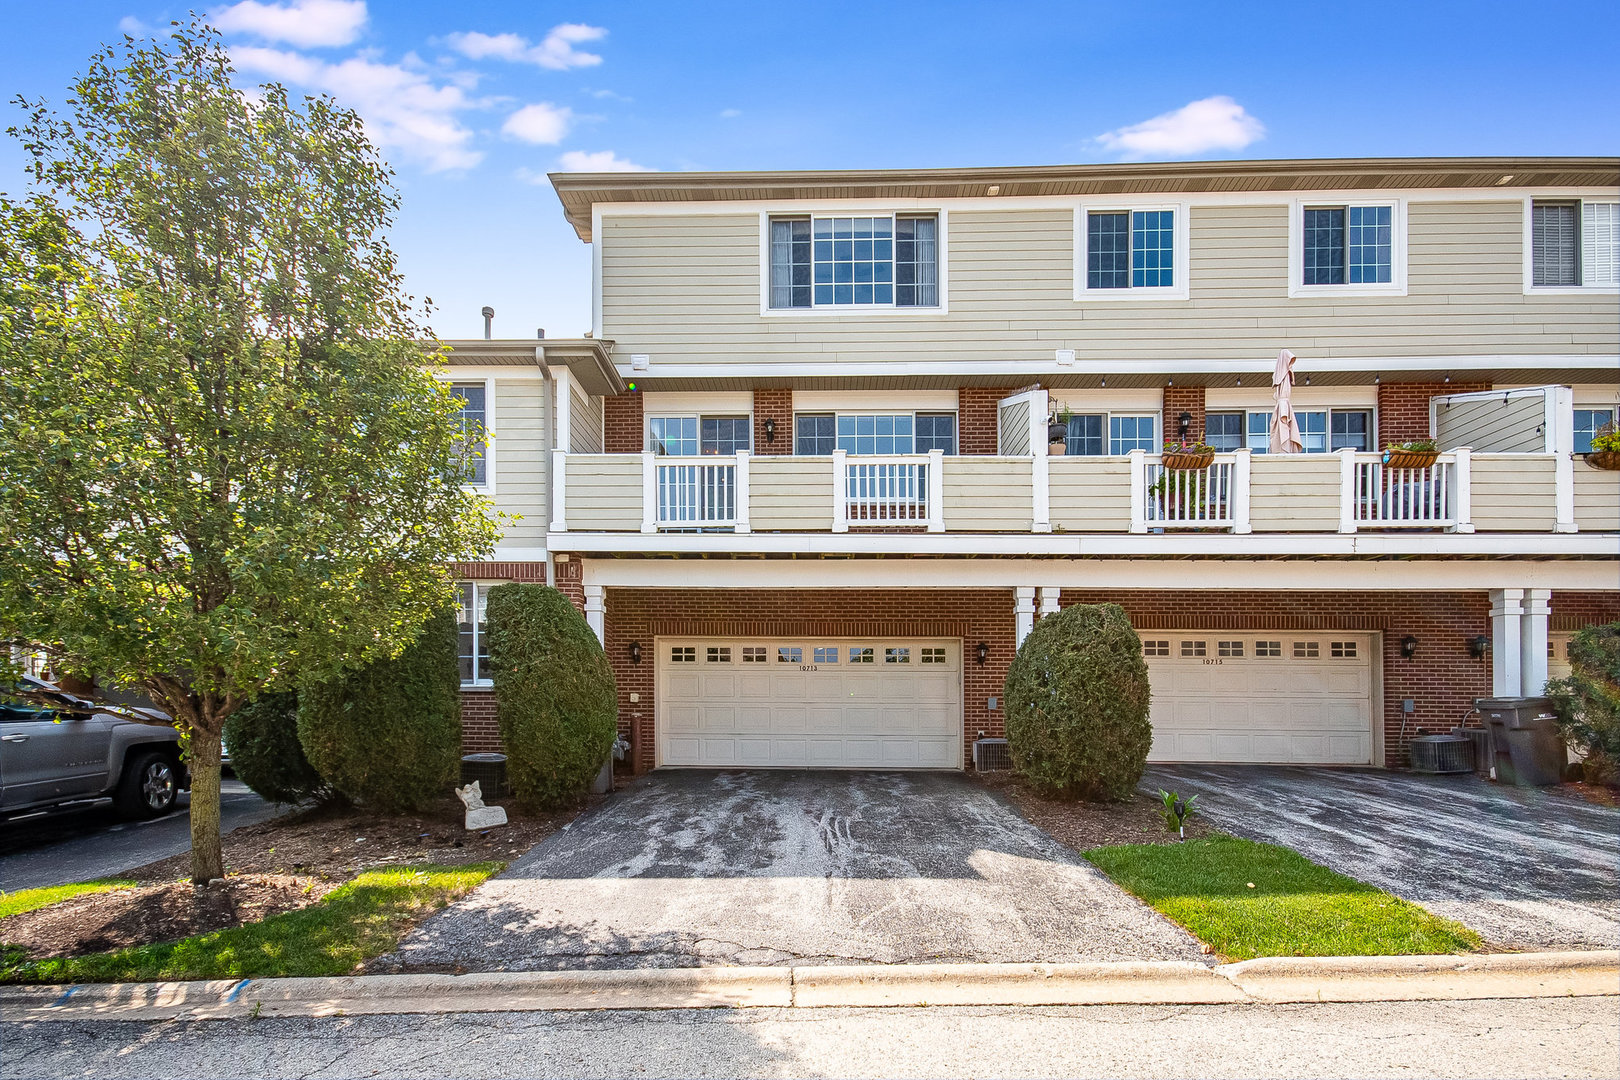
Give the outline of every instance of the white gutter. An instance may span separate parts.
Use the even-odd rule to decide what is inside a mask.
[[[543,455],[546,499],[550,499],[554,480],[553,473],[553,450],[557,449],[556,399],[554,375],[546,362],[544,346],[536,346],[534,352],[536,365],[540,370],[543,382],[542,395],[542,413],[547,432],[548,449]],[[547,587],[555,587],[555,564],[549,546],[544,561]]]

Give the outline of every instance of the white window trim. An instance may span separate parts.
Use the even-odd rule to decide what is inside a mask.
[[[1099,415],[1103,417],[1103,428],[1102,437],[1107,448],[1104,453],[1091,455],[1074,455],[1090,459],[1111,458],[1124,460],[1129,454],[1112,454],[1111,420],[1116,417],[1151,418],[1155,434],[1154,445],[1147,453],[1157,453],[1161,451],[1165,438],[1162,410],[1124,407],[1112,409],[1092,406],[1076,407],[1070,404],[1069,409],[1073,415]],[[1053,402],[1054,415],[1065,403]]]
[[[483,384],[485,389],[485,438],[484,443],[485,481],[481,484],[462,484],[464,490],[490,496],[496,495],[496,464],[495,435],[496,413],[495,379],[491,377],[469,377],[451,372],[434,375],[438,380],[447,386]]]
[[[912,207],[881,209],[859,209],[820,206],[764,210],[759,213],[760,257],[759,305],[761,317],[859,317],[904,318],[931,317],[948,314],[948,212],[942,207]],[[938,234],[936,246],[938,298],[938,306],[858,305],[832,305],[803,308],[774,308],[770,306],[770,219],[783,217],[884,216],[937,216]]]
[[[473,579],[458,579],[455,583],[457,589],[465,585],[472,585],[475,591],[474,600],[475,629],[474,654],[476,660],[478,644],[476,626],[477,590],[487,589],[499,584],[507,583],[507,579],[491,579],[475,578]],[[458,682],[461,689],[493,689],[493,679],[486,676],[474,680]],[[458,631],[458,663],[459,661],[459,629]]]
[[[697,408],[689,407],[667,408],[652,410],[643,409],[643,452],[656,453],[658,449],[652,440],[650,426],[652,419],[697,419],[699,426],[699,440],[701,448],[701,423],[704,418],[726,419],[747,418],[751,456],[754,452],[754,417],[752,409]],[[706,455],[717,460],[731,455]]]
[[[1528,296],[1607,295],[1620,295],[1620,285],[1536,286],[1532,284],[1534,275],[1533,232],[1533,204],[1538,201],[1546,202],[1577,203],[1582,206],[1581,221],[1583,232],[1576,243],[1584,245],[1585,206],[1590,203],[1620,201],[1615,198],[1586,198],[1552,195],[1534,195],[1524,198],[1522,214],[1523,294]]]
[[[955,418],[954,436],[958,454],[946,456],[961,456],[961,433],[959,409],[955,403],[948,407],[928,407],[924,405],[898,406],[884,404],[872,406],[831,407],[819,408],[814,407],[800,408],[796,406],[793,411],[792,452],[794,456],[814,457],[826,455],[797,455],[797,419],[801,416],[833,416],[835,420],[835,444],[837,439],[836,420],[843,416],[882,415],[910,415],[913,419],[913,437],[915,441],[915,419],[920,414],[936,415],[948,413]],[[849,451],[849,457],[859,457],[854,453]]]
[[[1407,198],[1368,198],[1366,193],[1353,193],[1345,196],[1325,192],[1321,197],[1292,199],[1289,206],[1288,255],[1288,298],[1406,296],[1408,292]],[[1327,285],[1303,285],[1303,215],[1306,208],[1385,206],[1392,207],[1391,266],[1391,281],[1387,283]]]
[[[1326,413],[1328,447],[1322,451],[1301,451],[1316,456],[1327,456],[1335,452],[1331,449],[1332,429],[1332,415],[1336,413],[1366,413],[1370,416],[1368,453],[1382,450],[1378,439],[1379,415],[1375,404],[1332,404],[1294,401],[1295,413]],[[1249,446],[1248,417],[1253,414],[1271,414],[1275,408],[1271,405],[1224,405],[1206,406],[1205,436],[1207,441],[1207,419],[1209,415],[1237,413],[1244,417],[1243,431],[1244,445]]]
[[[1129,302],[1152,301],[1186,301],[1190,295],[1190,235],[1189,206],[1185,202],[1098,200],[1085,200],[1074,205],[1074,226],[1073,299],[1078,302],[1119,301]],[[1090,289],[1087,284],[1088,242],[1087,214],[1094,212],[1128,212],[1172,210],[1174,218],[1172,258],[1173,285],[1169,287],[1131,287],[1115,289]]]

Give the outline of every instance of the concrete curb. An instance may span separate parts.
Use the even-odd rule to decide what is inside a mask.
[[[734,967],[418,975],[387,975],[228,981],[0,987],[0,1021],[227,1019],[265,1017],[573,1010],[871,1007],[968,1005],[1250,1004],[1523,998],[1620,995],[1620,951],[1463,956],[1269,958],[1213,967],[1175,961],[1072,964],[966,964],[867,966]]]

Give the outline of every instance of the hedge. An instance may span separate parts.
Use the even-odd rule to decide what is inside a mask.
[[[230,766],[236,777],[257,794],[269,801],[282,804],[293,804],[308,800],[325,801],[333,798],[334,792],[308,760],[300,743],[297,724],[298,694],[291,692],[265,694],[228,717],[224,726],[224,738],[230,753]]]

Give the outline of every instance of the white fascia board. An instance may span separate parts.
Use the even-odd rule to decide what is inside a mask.
[[[526,546],[509,546],[497,544],[493,552],[486,558],[468,561],[481,562],[543,562],[549,557],[546,547]]]
[[[721,561],[605,559],[584,561],[583,581],[598,587],[787,589],[792,588],[1012,588],[1033,586],[1098,589],[1301,591],[1477,591],[1499,588],[1537,588],[1558,590],[1613,591],[1620,587],[1620,562],[1476,562],[1445,560],[1386,562],[1153,561],[1133,560],[1048,561],[1044,560],[929,560]]]
[[[548,547],[553,551],[620,553],[748,555],[849,555],[872,554],[1027,556],[1060,559],[1230,557],[1461,557],[1465,556],[1613,558],[1619,550],[1615,534],[1592,533],[1350,534],[1220,534],[1104,535],[1013,533],[992,534],[798,533],[699,534],[585,533],[548,533]]]

